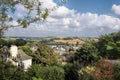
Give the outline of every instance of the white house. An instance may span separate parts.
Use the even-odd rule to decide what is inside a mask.
[[[25,53],[23,50],[19,49],[18,48],[17,46],[13,45],[10,47],[10,58],[7,59],[12,62],[15,66],[23,66],[23,69],[26,71],[32,64],[32,57],[31,57],[26,54]]]

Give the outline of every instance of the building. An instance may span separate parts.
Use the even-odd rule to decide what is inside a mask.
[[[13,65],[21,67],[26,71],[32,64],[32,57],[27,55],[28,54],[24,54],[26,53],[22,50],[20,48],[19,50],[17,46],[13,45],[10,47],[10,58],[9,56],[8,61],[12,62]]]
[[[33,43],[28,46],[30,46],[30,50],[34,51],[33,52],[37,51],[38,47],[35,43]]]

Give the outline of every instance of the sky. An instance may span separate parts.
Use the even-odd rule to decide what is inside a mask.
[[[34,37],[38,37],[57,36],[62,36],[81,37],[98,37],[102,35],[107,34],[114,32],[116,32],[120,30],[120,0],[67,0],[66,3],[64,3],[58,8],[51,12],[45,21],[33,24],[24,29],[20,27],[16,28],[11,28],[7,31],[5,32],[5,36],[19,36]],[[45,8],[51,9],[52,8],[58,4],[60,4],[60,0],[39,0],[44,3],[43,4],[42,7]],[[17,17],[22,17],[24,14],[24,7],[20,5],[18,5],[17,8],[17,12],[15,13]],[[13,21],[13,24],[17,24],[18,23]]]

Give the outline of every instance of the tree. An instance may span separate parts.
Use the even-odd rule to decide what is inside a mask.
[[[19,68],[15,66],[14,66],[9,62],[0,62],[0,80],[30,80],[30,77],[31,76],[27,75],[28,74]]]
[[[97,49],[94,45],[90,43],[85,43],[87,44],[84,44],[81,48],[77,50],[74,57],[73,56],[73,61],[76,61],[85,66],[88,65],[93,65],[99,58]]]
[[[14,40],[9,40],[6,42],[6,46],[11,47],[11,45],[15,45]]]
[[[105,59],[102,59],[100,60],[99,61],[95,66],[95,69],[94,76],[96,80],[114,80],[114,73],[113,64],[111,64],[111,63],[106,61]],[[116,80],[116,79],[115,78],[115,80]]]
[[[15,45],[20,46],[22,46],[26,44],[27,43],[26,40],[22,39],[17,39],[14,41]]]
[[[6,63],[0,62],[0,80],[10,80],[10,78],[12,77],[12,73],[13,75],[16,70],[16,66],[15,68],[11,63]]]
[[[53,49],[46,45],[42,44],[38,44],[38,46],[37,44],[38,48],[36,52],[35,53],[34,52],[32,56],[33,58],[33,62],[36,63],[41,63],[47,65],[51,65],[59,63],[58,62],[57,58],[57,54],[53,51]]]
[[[41,10],[42,1],[41,3],[40,0],[0,0],[0,31],[1,35],[4,31],[5,30],[9,29],[7,28],[22,26],[24,28],[25,28],[30,25],[30,24],[40,20],[42,20],[46,19],[49,13],[49,11],[46,7],[46,9],[43,9]],[[19,17],[15,16],[16,8],[17,6],[21,6],[24,7],[25,11],[23,15],[24,15],[24,17],[18,18]],[[18,23],[18,25],[10,24],[14,21]],[[34,15],[33,13],[34,11]]]
[[[5,47],[6,41],[2,39],[0,39],[0,40],[0,47],[1,49],[4,45]]]
[[[79,72],[78,72],[81,67],[78,63],[72,64],[74,63],[69,63],[64,66],[65,74],[65,80],[81,80],[81,77],[79,76]]]
[[[41,7],[43,3],[44,2],[42,2],[39,0],[0,0],[0,37],[2,36],[5,30],[10,29],[8,28],[23,26],[21,27],[25,28],[31,24],[31,23],[35,23],[36,22],[45,20],[49,14],[49,12],[57,8],[59,6],[57,5],[58,6],[54,6],[52,9],[48,9],[48,7],[44,8]],[[15,7],[20,6],[22,6],[23,7],[25,11],[24,10],[24,14],[20,14],[24,17],[18,17],[15,15],[17,8]],[[65,1],[66,3],[66,0],[61,0],[60,4],[58,5],[62,5]],[[16,22],[17,24],[15,25],[11,23]]]
[[[64,80],[64,69],[60,67],[56,66],[45,66],[38,64],[34,64],[36,65],[32,65],[32,66],[28,71],[28,72],[31,77],[38,78],[41,80],[41,79],[46,80]],[[36,80],[38,80],[37,78]]]
[[[116,32],[118,33],[113,33],[106,35],[104,35],[100,37],[98,42],[97,45],[98,51],[100,52],[100,56],[105,57],[103,58],[114,59],[120,59],[120,47],[119,49],[120,45],[120,32]]]
[[[115,80],[120,79],[120,63],[118,63],[114,65],[114,78]]]
[[[26,72],[22,69],[19,67],[17,67],[16,71],[11,75],[11,79],[9,80],[30,80],[31,79],[31,75],[30,77],[27,72]]]

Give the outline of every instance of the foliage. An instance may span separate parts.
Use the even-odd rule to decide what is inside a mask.
[[[57,55],[53,50],[53,49],[46,45],[42,44],[38,44],[38,46],[37,44],[38,48],[36,52],[32,55],[33,58],[33,62],[36,63],[41,63],[45,65],[53,65],[58,63]]]
[[[33,77],[32,76],[32,80],[42,80],[44,79]]]
[[[6,46],[11,47],[11,45],[15,45],[14,40],[8,40],[6,44]]]
[[[18,67],[17,69],[12,76],[12,80],[30,80],[31,78],[31,76],[30,76],[24,71],[20,68]]]
[[[12,65],[10,63],[6,63],[0,62],[0,80],[10,80],[11,76],[13,75],[16,70],[16,68]]]
[[[29,80],[29,78],[27,74],[25,74],[27,73],[22,70],[14,66],[9,62],[0,62],[0,80]]]
[[[3,46],[1,47],[6,46],[10,47],[12,45],[22,46],[26,44],[28,42],[26,40],[22,39],[10,40],[6,40],[0,39],[0,46]]]
[[[81,48],[77,50],[74,57],[73,56],[73,61],[76,61],[85,66],[87,65],[91,65],[95,63],[99,58],[97,49],[94,45],[90,43],[85,43],[87,44],[84,44]]]
[[[26,44],[27,43],[26,40],[22,39],[17,39],[14,41],[15,45],[20,46],[22,46]]]
[[[65,80],[80,80],[81,79],[79,75],[79,74],[78,70],[82,67],[77,63],[73,64],[74,63],[69,63],[64,66],[65,74]]]
[[[120,80],[120,63],[118,63],[114,65],[114,79],[116,80]]]
[[[79,75],[81,76],[81,80],[94,80],[93,74],[95,70],[96,69],[92,66],[88,66],[81,68],[79,71]]]
[[[43,66],[38,64],[34,64],[36,65],[33,65],[31,69],[28,70],[30,71],[28,71],[32,77],[41,78],[44,80],[64,80],[64,69],[60,67],[54,66]]]
[[[18,48],[20,48],[28,55],[32,56],[32,51],[31,51],[29,46],[21,46]]]
[[[57,4],[57,6],[53,6],[52,10],[51,7],[49,10],[49,7],[43,8],[42,6],[43,4],[44,3],[39,0],[0,0],[0,37],[3,36],[4,32],[5,31],[9,29],[10,28],[22,26],[24,28],[25,28],[31,24],[31,23],[40,22],[44,21],[47,17],[49,14],[49,12],[54,10],[59,7],[58,6]],[[16,15],[18,11],[18,6],[19,8],[21,5],[22,9],[19,9],[22,13],[23,10],[24,14],[21,13],[20,15],[21,15],[20,17]],[[60,5],[61,5],[65,2],[67,1],[65,0],[61,0]],[[15,22],[17,24],[12,24]]]
[[[49,40],[45,39],[43,39],[40,41],[38,42],[42,44],[53,45],[57,43],[52,39],[47,39]]]
[[[110,64],[112,63],[105,61],[107,60],[102,59],[96,64],[95,68],[95,72],[94,75],[96,79],[97,80],[114,80],[114,73],[113,64]]]
[[[64,66],[65,74],[65,80],[94,80],[93,74],[95,70],[93,66],[89,66],[83,67],[85,66],[78,64],[80,63],[69,63]]]
[[[23,26],[21,27],[25,28],[30,25],[30,24],[35,22],[45,20],[49,13],[49,11],[46,7],[46,9],[43,9],[41,10],[42,1],[41,3],[39,0],[0,0],[0,34],[2,33],[9,28],[14,27]],[[23,7],[25,11],[24,10],[24,14],[20,14],[24,17],[20,17],[16,16],[17,8],[18,6],[22,6]],[[17,22],[17,25],[11,24],[14,22],[12,21]]]
[[[0,39],[0,48],[1,48],[6,45],[6,41],[2,39]]]
[[[100,57],[101,56],[105,58],[112,59],[120,59],[120,31],[117,33],[112,33],[107,35],[101,36],[99,39],[99,43],[98,41],[97,47],[100,53]]]
[[[73,40],[73,38],[69,37],[66,37],[61,39],[65,40]]]

